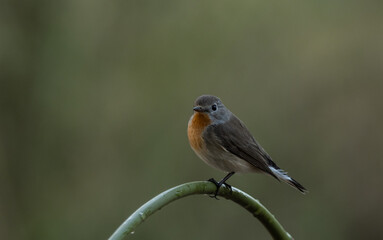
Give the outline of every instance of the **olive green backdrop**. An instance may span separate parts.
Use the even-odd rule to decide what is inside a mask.
[[[188,145],[186,129],[195,98],[206,93],[218,95],[232,111],[245,122],[256,138],[280,166],[310,190],[306,196],[266,175],[235,175],[229,182],[260,200],[296,239],[382,239],[383,165],[383,1],[200,1],[137,1],[133,0],[91,1],[18,1],[4,0],[0,10],[0,239],[106,239],[135,209],[160,192],[184,182],[224,177],[224,173],[212,169],[197,158]],[[194,196],[176,202],[156,214],[137,229],[131,239],[271,239],[260,223],[241,208],[225,200],[216,201],[205,196]]]

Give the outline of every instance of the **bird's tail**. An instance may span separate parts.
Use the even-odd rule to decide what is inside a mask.
[[[275,168],[271,166],[270,169],[277,178],[282,181],[297,189],[304,194],[307,192],[308,192],[302,185],[292,178],[287,175],[287,172],[283,171],[283,170],[278,168],[278,167]]]

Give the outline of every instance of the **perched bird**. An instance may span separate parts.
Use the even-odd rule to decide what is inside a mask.
[[[267,153],[254,138],[242,121],[238,118],[228,109],[224,105],[218,97],[210,95],[202,95],[196,99],[193,108],[194,112],[189,121],[187,130],[189,142],[194,151],[204,162],[213,167],[228,173],[222,180],[218,182],[212,178],[208,180],[212,182],[218,187],[213,197],[216,198],[219,188],[224,184],[231,189],[231,186],[225,182],[235,173],[257,172],[266,173],[272,176],[278,180],[289,184],[303,193],[307,191],[304,187],[295,180],[287,175],[287,173],[278,167]]]

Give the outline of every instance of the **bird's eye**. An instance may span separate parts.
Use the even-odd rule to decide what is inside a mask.
[[[217,105],[215,104],[213,104],[211,108],[212,108],[213,111],[216,111],[217,109]]]

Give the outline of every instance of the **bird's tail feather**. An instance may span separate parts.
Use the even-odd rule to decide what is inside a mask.
[[[308,192],[302,185],[292,178],[287,175],[287,172],[283,171],[283,170],[278,168],[270,167],[271,170],[276,177],[280,180],[284,182],[297,189],[304,194],[307,192]]]

